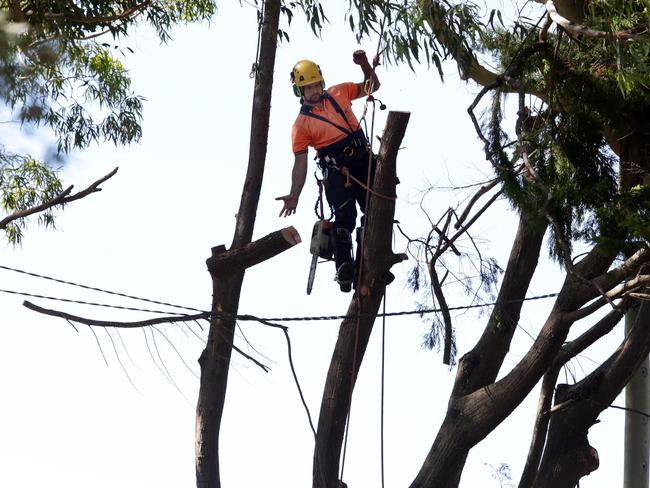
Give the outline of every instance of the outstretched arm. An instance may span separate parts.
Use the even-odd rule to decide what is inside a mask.
[[[376,74],[369,62],[365,51],[362,50],[358,50],[353,53],[353,62],[361,67],[364,75],[364,81],[358,84],[359,88],[359,97],[373,93],[380,87],[380,83]],[[377,55],[373,60],[374,67],[379,64]]]
[[[305,183],[307,171],[307,151],[296,155],[292,172],[292,180],[290,192],[288,195],[277,197],[276,200],[281,200],[285,203],[279,215],[286,217],[295,213],[299,198]]]

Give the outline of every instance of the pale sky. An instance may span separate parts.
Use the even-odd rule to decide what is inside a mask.
[[[256,45],[256,16],[253,7],[225,1],[211,24],[176,28],[169,46],[163,46],[145,29],[124,43],[135,51],[126,59],[136,93],[146,96],[142,143],[123,149],[105,145],[72,155],[61,175],[79,190],[119,165],[119,173],[103,185],[103,191],[68,206],[57,218],[57,231],[30,226],[19,249],[3,244],[1,265],[127,294],[209,310],[212,284],[204,263],[214,245],[230,244],[247,162],[253,82],[249,76]],[[207,331],[169,325],[152,330],[104,330],[78,326],[78,334],[66,321],[33,313],[20,305],[25,298],[0,292],[1,321],[0,364],[3,399],[0,409],[0,486],[19,488],[46,486],[109,488],[185,487],[194,485],[194,407],[198,389],[198,360]],[[343,315],[352,295],[338,292],[332,264],[319,265],[312,295],[304,293],[311,256],[307,243],[315,217],[313,210],[317,192],[311,169],[296,216],[279,220],[280,204],[273,199],[288,192],[292,159],[289,130],[299,107],[287,79],[294,62],[307,57],[321,65],[327,84],[362,80],[361,70],[350,60],[353,50],[364,47],[371,58],[378,44],[375,36],[358,47],[340,12],[332,12],[321,42],[296,18],[289,31],[291,42],[278,46],[266,170],[256,225],[255,239],[291,224],[300,232],[304,243],[247,271],[239,312],[261,317]],[[240,322],[241,329],[272,371],[267,374],[234,353],[221,432],[221,471],[223,487],[311,487],[312,435],[289,369],[284,334],[255,323]],[[433,70],[379,66],[382,85],[377,95],[390,109],[412,112],[398,161],[398,196],[396,217],[414,237],[429,232],[419,205],[421,192],[431,185],[439,188],[481,181],[490,171],[466,111],[478,88],[458,81],[454,64],[447,64],[445,85]],[[406,487],[416,475],[443,418],[455,371],[443,366],[441,354],[420,347],[428,325],[417,317],[386,319],[385,475],[387,487]],[[344,479],[351,488],[380,486],[379,442],[380,424],[380,327],[378,320],[355,388]],[[470,453],[461,487],[498,486],[487,465],[510,464],[515,485],[525,460],[538,393],[537,388],[513,416]],[[322,390],[339,322],[288,322],[298,376],[314,420],[318,414]],[[600,452],[601,468],[580,482],[583,488],[621,485],[623,412],[607,411],[590,431],[591,444]],[[0,289],[157,310],[161,306],[105,295],[0,269]],[[505,266],[514,230],[515,214],[503,201],[485,215],[472,232],[486,241],[484,250]],[[97,319],[131,321],[156,316],[145,313],[79,305],[32,298],[39,305]],[[412,261],[392,268],[398,279],[387,290],[386,311],[413,310],[417,299],[403,286]],[[455,317],[460,354],[472,347],[487,318],[473,311]],[[552,303],[551,299],[525,305],[521,327],[535,335]],[[545,262],[528,295],[556,292],[560,285],[556,266]],[[432,220],[460,202],[450,191],[434,191],[424,203]],[[505,365],[509,368],[519,360],[532,340],[520,330]],[[15,134],[12,145],[35,149],[34,137]],[[595,366],[585,357],[573,366],[578,377]],[[388,111],[376,113],[375,129],[380,135]],[[449,305],[464,305],[468,297],[453,293]],[[394,250],[403,253],[405,241],[396,233]],[[585,354],[599,360],[603,348]],[[355,111],[360,115],[364,101],[357,101]],[[239,334],[238,346],[247,347]],[[623,337],[619,329],[611,340]]]

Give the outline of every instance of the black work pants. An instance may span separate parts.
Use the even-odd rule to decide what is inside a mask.
[[[327,200],[334,211],[334,228],[344,228],[351,233],[356,226],[357,211],[356,207],[357,203],[363,215],[366,209],[366,189],[350,178],[349,182],[351,186],[346,188],[347,177],[339,168],[347,167],[350,174],[371,188],[375,172],[376,158],[373,153],[371,164],[371,178],[368,180],[368,151],[359,151],[359,155],[353,158],[335,157],[335,166],[329,165],[322,160],[321,164],[327,167],[327,177],[325,183],[325,192]],[[362,214],[361,221],[361,226],[365,222]]]

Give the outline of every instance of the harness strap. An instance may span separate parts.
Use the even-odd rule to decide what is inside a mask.
[[[310,117],[326,122],[335,127],[342,132],[347,135],[351,135],[355,132],[352,127],[347,118],[344,112],[340,106],[333,97],[326,92],[323,93],[323,98],[330,101],[334,108],[337,113],[342,116],[349,128],[349,130],[338,124],[320,115],[311,112],[311,106],[302,104],[300,111],[301,114]]]

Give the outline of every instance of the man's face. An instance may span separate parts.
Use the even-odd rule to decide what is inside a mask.
[[[321,82],[316,82],[302,87],[303,97],[306,102],[310,104],[315,104],[319,102],[321,98],[323,91]]]

